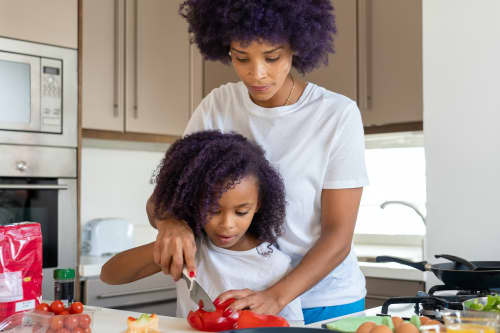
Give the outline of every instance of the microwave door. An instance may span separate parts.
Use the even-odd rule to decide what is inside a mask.
[[[39,131],[41,126],[40,121],[40,58],[36,57],[0,51],[0,130],[35,131]]]

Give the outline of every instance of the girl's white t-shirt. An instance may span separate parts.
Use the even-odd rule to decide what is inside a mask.
[[[216,129],[226,132],[237,132],[261,145],[266,152],[266,157],[281,173],[285,184],[287,205],[285,231],[278,241],[281,250],[292,258],[292,266],[297,265],[305,254],[317,241],[321,232],[321,194],[323,189],[337,189],[362,187],[368,184],[364,155],[364,134],[360,112],[355,102],[344,96],[327,90],[312,83],[308,83],[302,95],[297,102],[291,105],[273,108],[266,108],[256,105],[249,97],[247,88],[242,82],[226,84],[214,90],[204,98],[193,114],[183,135],[203,130]],[[344,261],[315,286],[300,297],[304,308],[345,304],[359,300],[366,295],[365,279],[358,265],[356,256],[352,250]]]
[[[197,242],[197,252],[195,257],[197,270],[196,279],[213,301],[224,291],[235,289],[243,289],[247,288],[256,291],[263,290],[271,286],[287,274],[291,268],[290,258],[274,246],[268,247],[268,243],[263,243],[255,248],[245,251],[233,251],[215,246],[209,239],[203,239]],[[176,282],[177,294],[177,317],[187,317],[189,311],[198,309],[198,305],[191,300],[186,282],[182,279]],[[302,306],[298,297],[281,310],[280,315],[291,321],[303,321]]]

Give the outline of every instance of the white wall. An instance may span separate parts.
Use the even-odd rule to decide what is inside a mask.
[[[154,185],[150,183],[151,176],[163,157],[167,147],[166,145],[142,144],[122,142],[105,142],[85,140],[82,149],[82,165],[81,216],[82,228],[90,219],[105,217],[119,217],[124,218],[134,224],[134,229],[136,233],[136,242],[141,243],[155,235],[154,229],[150,227],[145,210],[146,202],[153,190]]]
[[[427,172],[427,219],[428,225],[426,246],[427,260],[432,263],[438,262],[432,255],[443,253],[455,254],[471,260],[500,260],[500,46],[500,0],[471,1],[467,0],[423,0],[423,64],[424,126]]]

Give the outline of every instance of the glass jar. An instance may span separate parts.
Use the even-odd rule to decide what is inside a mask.
[[[54,278],[54,294],[55,300],[61,300],[66,308],[73,302],[74,298],[75,269],[69,268],[67,269],[55,269],[53,274]]]

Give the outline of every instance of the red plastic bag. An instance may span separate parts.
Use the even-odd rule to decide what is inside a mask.
[[[40,223],[24,222],[0,226],[0,321],[9,316],[15,313],[34,309],[36,305],[41,302],[42,290],[42,237]]]

